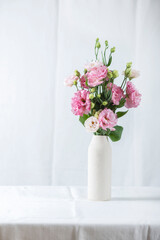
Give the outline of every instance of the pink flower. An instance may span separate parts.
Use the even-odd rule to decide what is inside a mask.
[[[127,82],[126,94],[126,98],[125,107],[128,108],[134,108],[138,107],[138,106],[140,103],[141,99],[141,95],[136,89],[134,85],[130,82],[131,81]]]
[[[110,109],[105,108],[99,115],[99,125],[102,129],[106,130],[107,128],[111,130],[112,131],[116,130],[115,129],[114,127],[117,123],[117,115]]]
[[[64,82],[65,86],[67,86],[72,87],[75,81],[78,81],[78,77],[74,75],[69,76],[68,78],[66,78]]]
[[[86,64],[84,68],[88,70],[86,71],[90,71],[92,68],[96,67],[97,68],[103,66],[103,63],[101,62],[95,61],[93,61],[91,62],[87,64]]]
[[[136,89],[133,83],[129,81],[128,80],[127,85],[126,91],[127,95],[128,95],[135,91],[136,91]]]
[[[129,77],[131,79],[136,78],[140,76],[140,71],[138,71],[134,69],[132,69]]]
[[[88,89],[87,85],[86,84],[86,80],[84,76],[84,74],[80,79],[80,83],[82,88],[84,88]]]
[[[107,76],[107,73],[108,71],[106,66],[99,66],[101,67],[96,67],[92,68],[89,72],[86,73],[86,76],[88,80],[88,84],[90,87],[94,87],[101,84],[102,82],[103,84],[103,78],[104,80]]]
[[[124,93],[121,87],[120,87],[115,84],[113,84],[113,88],[112,85],[112,83],[109,83],[107,86],[110,90],[111,88],[112,87],[112,100],[115,105],[119,105],[120,100],[124,97]]]
[[[140,76],[140,71],[133,69],[131,69],[131,70],[128,77],[129,77],[130,81],[131,80],[134,78],[136,78]],[[126,75],[124,70],[122,73],[122,75]]]
[[[72,112],[76,115],[83,116],[83,114],[88,114],[90,111],[91,107],[91,103],[89,99],[89,91],[85,90],[80,90],[75,93],[73,98],[72,99],[71,104],[72,108]]]

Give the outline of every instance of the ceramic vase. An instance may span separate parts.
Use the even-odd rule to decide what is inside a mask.
[[[101,136],[93,135],[91,142],[88,149],[88,198],[89,200],[98,201],[106,201],[111,199],[111,175],[112,165],[111,167],[112,161],[112,154],[110,142],[109,143],[108,137],[104,136]]]

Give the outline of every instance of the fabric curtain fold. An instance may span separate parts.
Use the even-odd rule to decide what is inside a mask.
[[[107,39],[110,47],[116,46],[116,51],[113,56],[113,63],[110,68],[119,70],[120,76],[116,81],[120,84],[121,78],[121,73],[124,69],[127,62],[132,61],[133,67],[141,72],[141,76],[133,81],[142,94],[142,101],[139,108],[130,110],[127,115],[119,120],[118,124],[125,127],[121,141],[116,143],[111,143],[113,155],[112,170],[112,185],[117,186],[135,185],[146,186],[160,186],[159,170],[160,166],[159,134],[160,130],[159,121],[160,112],[159,107],[159,92],[160,82],[159,61],[160,49],[159,45],[160,39],[160,1],[156,0],[100,0],[61,0],[19,1],[1,0],[0,5],[0,139],[0,185],[87,185],[87,149],[92,136],[86,132],[76,116],[71,113],[70,102],[74,92],[74,88],[64,88],[64,79],[76,69],[82,71],[85,63],[94,59],[94,41],[98,36],[102,45]]]

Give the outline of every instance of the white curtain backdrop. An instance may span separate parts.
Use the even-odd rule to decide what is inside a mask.
[[[94,59],[94,41],[98,36],[102,44],[107,39],[111,47],[116,45],[116,51],[113,57],[112,69],[117,69],[121,73],[127,61],[132,61],[135,68],[141,70],[141,76],[137,79],[133,80],[142,95],[142,101],[140,107],[129,111],[127,115],[118,121],[125,128],[120,142],[112,143],[113,157],[113,168],[112,185],[139,185],[160,186],[160,149],[159,145],[160,125],[159,121],[160,115],[159,99],[160,77],[159,63],[160,49],[160,0],[48,0],[0,0],[0,185],[87,185],[87,149],[92,135],[87,133],[79,122],[77,117],[71,113],[70,104],[74,90],[70,88],[65,88],[63,83],[65,77],[72,73],[75,69],[82,70],[85,63]]]

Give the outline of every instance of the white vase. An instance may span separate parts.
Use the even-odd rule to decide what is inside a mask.
[[[98,201],[103,201],[110,200],[111,198],[111,171],[112,155],[111,146],[109,142],[108,137],[104,136],[99,136],[93,135],[91,142],[88,149],[88,198],[89,200]]]

